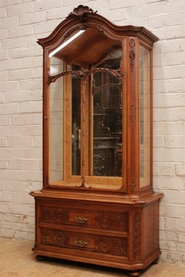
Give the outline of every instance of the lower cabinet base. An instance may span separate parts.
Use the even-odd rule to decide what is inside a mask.
[[[42,260],[48,257],[61,259],[122,269],[128,271],[128,276],[140,276],[145,269],[152,263],[157,263],[160,255],[159,242],[159,201],[162,195],[154,193],[136,200],[125,199],[107,197],[104,201],[95,200],[91,197],[83,199],[83,195],[61,196],[48,196],[43,193],[34,193],[31,194],[35,197],[36,221],[35,244],[33,250],[38,260]]]
[[[115,268],[123,269],[125,274],[126,274],[129,276],[140,276],[146,270],[148,266],[144,266],[142,263],[142,265],[137,263],[132,265],[126,264],[123,263],[120,267],[120,265],[117,266],[109,264],[111,263],[106,264],[102,263],[102,261],[95,262],[95,264],[92,260],[90,261],[86,261],[84,262],[90,264],[88,263],[94,264],[100,266],[98,265],[105,266]],[[43,261],[47,261],[47,258],[60,258],[62,259],[60,260],[64,260],[64,258],[62,258],[59,256],[52,253],[49,253],[49,256],[37,255],[36,254],[36,259],[41,262]],[[71,256],[73,257],[65,257],[65,261],[66,260],[70,260],[73,261],[78,262],[78,259],[76,259],[76,257]],[[159,257],[154,260],[154,261],[149,263],[149,266],[153,264],[157,264],[159,260]],[[140,267],[143,269],[135,269],[133,268],[138,268],[136,267]],[[81,259],[79,262],[82,262]],[[43,254],[46,255],[46,253]],[[160,252],[159,255],[160,257]]]

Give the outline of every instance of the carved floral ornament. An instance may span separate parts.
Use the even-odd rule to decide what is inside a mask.
[[[130,67],[132,73],[134,69],[135,52],[135,40],[132,38],[131,38],[129,43],[130,49],[129,55],[130,59]]]

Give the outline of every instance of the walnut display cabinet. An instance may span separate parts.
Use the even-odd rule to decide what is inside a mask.
[[[69,260],[112,267],[127,270],[130,276],[138,276],[151,264],[157,262],[160,255],[159,242],[159,204],[162,194],[153,192],[152,176],[152,46],[159,39],[145,28],[136,26],[117,26],[112,23],[88,7],[80,5],[71,12],[54,30],[49,36],[38,40],[43,49],[43,187],[41,191],[35,191],[30,193],[35,199],[35,244],[33,251],[37,257],[54,257]]]

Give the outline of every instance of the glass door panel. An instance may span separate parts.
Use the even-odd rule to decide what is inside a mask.
[[[139,131],[140,141],[140,188],[150,185],[150,129],[150,76],[150,51],[142,46],[141,45],[139,51],[140,55],[140,59],[139,80],[139,127],[140,133]]]
[[[81,82],[80,78],[75,75],[72,75],[72,175],[80,175],[81,173]],[[76,71],[81,70],[79,66],[73,64],[72,69],[72,70]]]
[[[113,76],[110,72],[101,70],[93,74],[93,143],[93,152],[92,175],[97,176],[122,176],[122,87],[121,78]],[[115,69],[119,69],[122,56],[121,50],[117,50],[109,56],[102,63],[97,66],[97,68]]]
[[[64,125],[63,121],[64,117],[63,88],[63,78],[59,78],[55,83],[50,83],[49,108],[49,146],[49,183],[54,182],[59,180],[63,180],[64,177],[63,172],[64,163],[63,148],[63,125]],[[50,75],[55,75],[63,71],[63,61],[54,57],[50,58]]]

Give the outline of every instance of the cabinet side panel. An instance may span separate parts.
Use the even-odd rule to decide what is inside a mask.
[[[159,200],[156,200],[155,202],[147,206],[143,209],[143,218],[142,235],[142,239],[143,243],[142,248],[142,258],[144,259],[153,252],[159,249]]]

